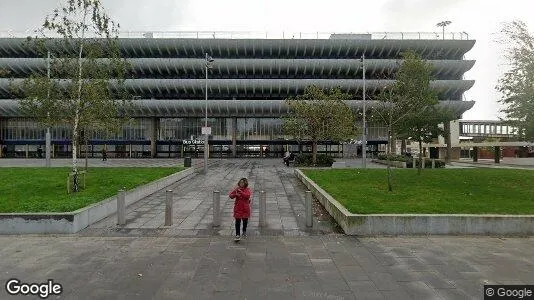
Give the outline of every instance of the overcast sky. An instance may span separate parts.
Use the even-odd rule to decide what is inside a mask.
[[[475,85],[465,95],[466,100],[476,100],[475,106],[464,114],[464,119],[497,119],[500,115],[498,102],[499,97],[494,88],[505,67],[502,57],[503,47],[495,41],[502,23],[516,19],[520,19],[526,22],[531,32],[534,32],[534,0],[375,0],[371,1],[353,0],[271,0],[267,1],[251,0],[149,0],[102,0],[104,5],[111,16],[119,22],[123,31],[193,31],[197,30],[240,31],[345,32],[403,31],[408,32],[420,32],[441,31],[434,24],[444,20],[453,21],[446,31],[460,32],[466,31],[470,37],[476,39],[475,47],[466,55],[466,59],[473,59],[477,61],[473,69],[466,74],[465,78],[476,80]],[[52,11],[61,0],[0,0],[0,31],[13,30],[17,31],[32,30],[40,26],[45,15]]]

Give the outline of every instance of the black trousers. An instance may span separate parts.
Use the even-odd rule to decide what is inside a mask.
[[[244,221],[242,222],[243,224],[242,233],[245,234],[246,232],[248,222],[248,218],[244,218],[242,219],[236,218],[235,227],[236,231],[236,235],[241,235],[241,221]]]

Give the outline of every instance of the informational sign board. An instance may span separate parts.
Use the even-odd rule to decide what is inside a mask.
[[[196,139],[192,140],[183,140],[183,144],[186,145],[202,145],[204,144],[204,140],[199,140]]]
[[[202,127],[201,131],[202,135],[211,135],[211,127]]]

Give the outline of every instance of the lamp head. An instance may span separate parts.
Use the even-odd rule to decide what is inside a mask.
[[[441,27],[445,27],[451,24],[453,22],[446,20],[448,21],[443,21],[436,24],[436,26]]]
[[[208,63],[210,63],[214,61],[214,59],[209,55],[207,54],[209,53],[205,53],[205,58]]]

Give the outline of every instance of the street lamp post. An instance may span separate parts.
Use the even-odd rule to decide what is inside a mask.
[[[209,139],[208,124],[208,69],[211,69],[212,67],[211,63],[215,60],[205,52],[205,87],[205,127],[206,132],[204,132],[204,174],[207,174],[208,170],[207,163],[208,163],[209,149],[209,142],[208,144]]]
[[[444,30],[445,32],[445,27],[451,24],[453,22],[449,21],[443,21],[436,24],[437,27],[442,27],[442,34],[443,40],[445,39]]]
[[[366,169],[367,143],[367,133],[366,114],[366,82],[365,71],[366,73],[365,66],[365,57],[363,53],[361,59],[363,74],[363,125],[362,146],[362,167]]]

